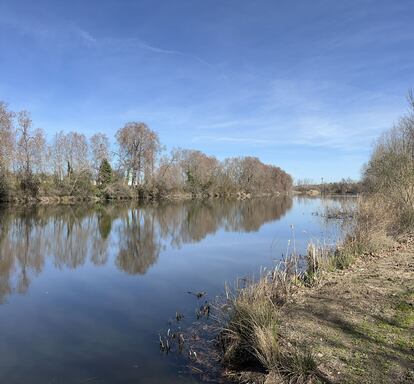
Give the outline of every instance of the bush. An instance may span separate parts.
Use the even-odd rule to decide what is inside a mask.
[[[34,175],[31,173],[27,173],[29,174],[22,174],[19,176],[20,184],[20,188],[22,191],[25,197],[29,197],[36,198],[39,192],[40,183],[39,179]]]
[[[117,199],[121,200],[126,199],[130,199],[133,197],[134,191],[123,183],[121,180],[118,180],[105,187],[101,192],[101,196],[106,199]]]
[[[69,185],[68,194],[72,196],[83,197],[88,197],[96,195],[96,188],[92,182],[92,177],[90,172],[80,172],[77,174],[71,176],[71,180],[69,181]]]

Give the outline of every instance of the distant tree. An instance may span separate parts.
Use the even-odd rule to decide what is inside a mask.
[[[214,157],[208,156],[200,151],[190,150],[181,150],[180,162],[186,181],[186,185],[189,191],[193,193],[206,193],[210,187],[212,187],[216,179],[219,166],[218,160]]]
[[[184,189],[185,180],[180,164],[181,153],[181,149],[173,149],[169,154],[164,156],[159,160],[159,164],[156,175],[156,183],[160,193],[162,194],[171,191],[176,191]]]
[[[88,143],[85,135],[74,132],[69,132],[63,139],[64,158],[67,166],[68,175],[70,178],[71,174],[76,174],[83,173],[91,171],[91,166],[88,157]]]
[[[306,178],[302,179],[297,179],[295,183],[295,186],[299,186],[300,187],[305,186],[303,187],[314,185],[315,183],[312,179]]]
[[[21,180],[21,186],[26,194],[36,195],[38,191],[38,181],[34,175],[34,171],[41,172],[43,169],[44,162],[43,162],[46,151],[46,140],[43,131],[40,129],[33,130],[30,115],[27,111],[20,111],[17,116],[17,131],[18,135],[17,142],[17,159]]]
[[[14,113],[8,110],[7,105],[3,102],[0,101],[0,201],[7,199],[9,194],[9,187],[8,172],[10,171],[14,156],[15,142],[15,132],[13,124]]]
[[[7,105],[3,102],[0,101],[0,169],[4,172],[10,169],[13,160],[13,156],[15,145],[15,132],[13,127],[13,123],[14,113],[8,110]]]
[[[110,157],[109,142],[108,137],[102,133],[98,133],[93,135],[90,139],[90,148],[91,152],[92,166],[94,171],[94,175],[97,176],[100,167],[105,159],[108,162],[110,162]]]
[[[116,137],[119,147],[119,152],[120,164],[124,171],[126,180],[134,186],[142,185],[145,182],[150,183],[154,174],[156,158],[160,150],[160,142],[157,134],[149,128],[146,124],[138,122],[130,122],[116,132]]]
[[[92,193],[92,168],[89,156],[89,148],[87,139],[85,135],[70,131],[67,135],[60,131],[55,137],[51,147],[51,151],[55,176],[60,181],[61,187],[66,188],[62,192],[69,195],[81,195],[85,196]]]
[[[31,157],[33,139],[32,132],[32,121],[28,112],[24,111],[20,111],[18,115],[18,129],[17,127],[19,137],[17,142],[18,154],[18,160],[19,166],[22,172],[26,175],[32,174],[32,155]]]
[[[98,185],[103,188],[105,187],[112,182],[113,176],[112,168],[108,160],[104,158],[101,163],[98,174]]]
[[[65,157],[65,153],[66,137],[63,131],[59,131],[61,132],[56,133],[52,142],[50,148],[52,163],[53,172],[57,180],[61,181],[64,179],[65,171],[67,165]]]

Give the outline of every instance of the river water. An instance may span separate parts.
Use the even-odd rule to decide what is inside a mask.
[[[314,213],[322,210],[329,200],[281,197],[270,199],[193,201],[152,205],[65,206],[28,208],[14,207],[3,208],[0,212],[0,382],[10,384],[80,384],[199,383],[201,378],[185,369],[186,359],[177,354],[164,354],[159,351],[158,335],[165,330],[177,311],[184,314],[183,328],[193,320],[197,299],[186,292],[206,291],[210,299],[221,293],[225,282],[232,283],[238,278],[259,272],[260,267],[271,266],[295,245],[298,252],[305,252],[309,239],[322,239],[326,242],[335,242],[338,226],[326,222]]]

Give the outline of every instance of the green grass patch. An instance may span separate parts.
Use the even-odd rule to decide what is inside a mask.
[[[396,303],[395,307],[396,313],[395,320],[398,326],[410,328],[414,327],[414,291],[410,290],[399,297],[399,301]]]

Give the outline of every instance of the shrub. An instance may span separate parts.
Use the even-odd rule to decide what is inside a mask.
[[[26,174],[21,174],[19,177],[20,184],[20,188],[26,197],[31,197],[35,198],[38,194],[40,185],[39,179],[34,175],[32,173],[28,173]]]
[[[103,193],[103,197],[107,199],[120,199],[118,200],[126,199],[130,199],[133,197],[134,191],[123,183],[122,181],[118,180],[105,187],[102,192]]]

